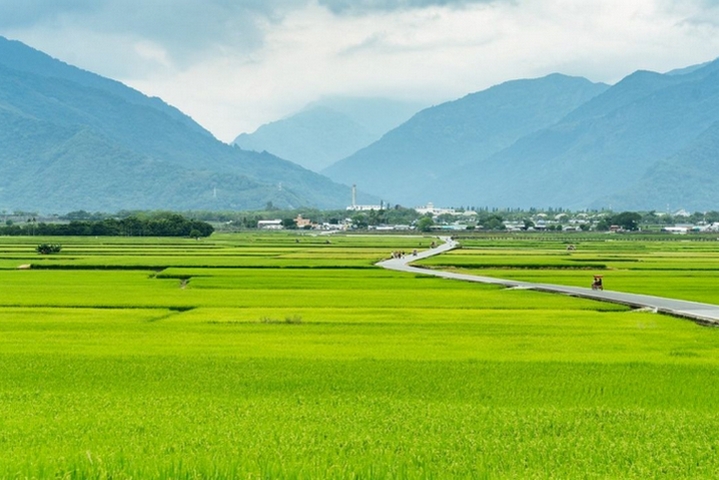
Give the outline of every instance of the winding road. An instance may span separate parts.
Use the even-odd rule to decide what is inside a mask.
[[[554,293],[626,305],[635,308],[645,308],[655,312],[671,315],[688,319],[704,325],[719,326],[719,306],[709,304],[644,295],[586,288],[510,280],[415,267],[411,266],[411,262],[443,253],[459,247],[458,243],[448,237],[439,237],[443,243],[435,248],[419,252],[413,255],[382,261],[376,264],[386,269],[416,274],[431,275],[443,278],[473,282],[502,285],[511,288],[521,288]]]

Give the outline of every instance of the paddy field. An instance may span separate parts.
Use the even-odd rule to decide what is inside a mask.
[[[215,235],[203,241],[147,238],[0,238],[0,478],[309,478],[716,478],[719,461],[719,331],[679,319],[577,298],[384,271],[373,264],[393,251],[427,247],[432,239],[412,236],[310,236],[283,234]],[[718,303],[719,241],[682,241],[661,237],[637,240],[616,236],[589,236],[573,239],[576,249],[570,252],[565,241],[544,237],[477,237],[462,239],[464,249],[422,261],[427,266],[526,280],[587,286],[594,274],[604,274],[606,288]],[[39,242],[62,243],[61,254],[40,256],[33,249]]]

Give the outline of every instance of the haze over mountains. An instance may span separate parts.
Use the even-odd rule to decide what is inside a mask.
[[[438,184],[439,179],[461,166],[485,159],[526,135],[554,123],[579,106],[608,88],[605,84],[595,84],[585,79],[554,74],[540,79],[511,81],[474,94],[424,110],[399,127],[388,133],[379,141],[324,170],[329,177],[344,183],[355,183],[393,203],[419,204],[431,199],[440,204],[447,204],[442,196],[435,196],[433,192],[444,186]],[[471,189],[456,193],[466,199],[454,205],[465,204],[476,196]]]
[[[538,79],[509,82],[446,104],[423,111],[370,146],[322,171],[339,182],[353,183],[394,203],[413,204],[469,205],[505,207],[541,207],[639,209],[683,208],[700,210],[719,209],[719,191],[710,182],[719,172],[719,60],[662,74],[638,71],[611,87],[561,75],[552,75]]]
[[[413,206],[430,202],[446,206],[609,208],[616,210],[719,209],[719,191],[712,180],[719,174],[719,60],[662,74],[639,70],[612,86],[554,73],[542,78],[511,81],[410,115],[418,106],[379,99],[328,98],[311,105],[298,114],[237,139],[249,148],[265,149],[260,142],[269,141],[278,152],[317,170],[339,156],[347,156],[322,170],[326,177],[266,152],[258,153],[221,143],[188,116],[157,98],[150,98],[118,82],[69,66],[29,47],[0,38],[0,210],[35,210],[50,213],[74,210],[113,211],[124,209],[261,209],[270,201],[277,207],[343,208],[350,202],[350,184],[377,196],[359,196],[360,203],[385,203]]]
[[[260,209],[270,202],[279,207],[315,206],[321,208],[338,208],[346,205],[351,197],[349,188],[273,155],[248,152],[222,143],[187,116],[156,98],[149,98],[119,83],[67,65],[23,44],[0,37],[0,204],[0,209],[11,211],[16,209],[61,212],[78,209],[113,211],[121,209]]]
[[[369,145],[380,138],[385,133],[403,123],[424,106],[418,103],[404,102],[381,98],[335,97],[327,97],[309,105],[299,112],[284,119],[264,125],[251,134],[243,133],[236,138],[234,143],[244,149],[261,152],[266,151],[315,171],[319,171]]]
[[[681,170],[690,159],[690,153],[681,153],[686,149],[693,150],[693,145],[719,118],[719,61],[683,75],[665,75],[649,72],[636,72],[570,114],[553,126],[527,136],[483,162],[476,162],[463,171],[467,178],[476,178],[476,182],[456,181],[452,188],[476,188],[490,204],[513,206],[544,205],[559,205],[571,208],[600,207],[646,209],[685,208],[702,210],[716,208],[719,195],[709,202],[700,201],[696,184],[682,182],[683,175],[672,179],[651,177],[650,172],[661,162],[673,158],[669,163]],[[441,178],[439,195],[452,196],[452,191],[445,186],[449,175]],[[682,192],[682,204],[673,204],[666,192]],[[718,162],[714,167],[705,171],[705,175],[715,175],[719,166]],[[503,189],[509,185],[517,186],[511,194]],[[649,188],[641,193],[640,181]]]

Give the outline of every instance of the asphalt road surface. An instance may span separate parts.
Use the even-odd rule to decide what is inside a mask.
[[[395,258],[379,262],[377,265],[387,269],[416,274],[430,275],[450,279],[473,282],[503,285],[510,288],[521,288],[563,294],[578,297],[621,304],[636,308],[644,308],[656,312],[689,319],[704,325],[719,326],[719,306],[709,304],[644,295],[604,290],[594,290],[587,288],[528,282],[456,273],[410,266],[411,262],[443,253],[459,247],[459,244],[448,237],[439,237],[443,243],[435,248],[419,252],[415,255],[407,255],[403,258]]]

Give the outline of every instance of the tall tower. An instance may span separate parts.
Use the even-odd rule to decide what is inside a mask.
[[[356,184],[353,184],[352,187],[352,207],[356,207]]]

